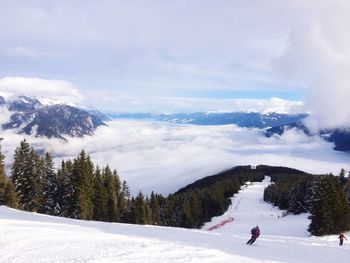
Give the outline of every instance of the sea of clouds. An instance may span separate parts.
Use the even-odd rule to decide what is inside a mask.
[[[94,136],[86,136],[82,138],[69,138],[68,143],[58,139],[37,138],[15,134],[11,131],[2,131],[1,135],[4,139],[2,143],[2,149],[6,156],[6,164],[10,167],[14,150],[24,138],[37,149],[43,149],[55,155],[55,162],[58,167],[62,159],[74,158],[83,149],[89,153],[95,163],[101,166],[108,165],[112,168],[117,170],[122,180],[126,180],[134,194],[140,190],[149,193],[153,190],[159,193],[168,194],[196,180],[219,172],[237,165],[254,165],[263,164],[292,167],[314,173],[326,173],[330,172],[338,174],[341,168],[350,170],[349,154],[334,151],[332,143],[326,142],[319,137],[309,137],[296,130],[290,130],[282,136],[267,138],[261,134],[261,130],[241,128],[234,125],[212,126],[184,125],[147,121],[115,120],[108,122],[108,126],[102,126],[97,129]]]

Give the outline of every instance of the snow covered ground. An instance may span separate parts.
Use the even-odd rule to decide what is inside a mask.
[[[350,240],[345,242],[343,248],[338,246],[337,236],[331,236],[319,238],[309,237],[306,230],[309,223],[306,215],[292,216],[290,215],[283,217],[281,211],[261,201],[264,187],[269,183],[268,178],[261,183],[255,183],[243,189],[233,200],[233,204],[224,215],[215,218],[204,226],[202,230],[192,230],[166,227],[146,226],[96,222],[65,219],[14,210],[4,207],[0,207],[0,263],[6,263],[15,262],[19,263],[78,262],[115,262],[119,263],[130,262],[202,262],[224,263],[229,262],[243,262],[247,263],[256,262],[337,262],[348,262],[350,253]],[[250,229],[258,224],[261,230],[261,236],[252,247],[244,244],[250,237]],[[234,221],[226,224],[222,227],[212,231],[205,230],[225,220],[230,217],[234,217]]]

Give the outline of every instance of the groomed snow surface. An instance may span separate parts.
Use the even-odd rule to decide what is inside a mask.
[[[131,262],[138,263],[157,262],[161,263],[168,262],[213,262],[222,263],[231,262],[235,263],[242,262],[248,263],[255,262],[349,262],[350,254],[350,240],[345,242],[343,248],[338,246],[337,236],[317,237],[310,237],[306,230],[309,223],[306,214],[297,216],[290,215],[284,216],[281,211],[262,201],[263,190],[270,183],[267,176],[264,181],[247,186],[233,199],[233,203],[225,214],[215,218],[204,226],[202,230],[192,230],[166,227],[146,226],[74,220],[18,211],[4,207],[0,207],[0,263],[16,262],[20,263],[33,262],[58,262],[62,263],[71,262],[109,262],[118,263]],[[262,233],[253,246],[244,244],[250,237],[250,229],[258,224]],[[211,231],[205,230],[220,223],[231,217],[235,220]]]

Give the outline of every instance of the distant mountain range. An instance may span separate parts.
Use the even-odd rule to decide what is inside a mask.
[[[270,128],[266,130],[265,135],[268,137],[272,136],[276,134],[281,135],[286,131],[292,129],[297,129],[302,131],[307,135],[319,135],[325,139],[326,141],[333,142],[335,145],[334,149],[340,151],[350,151],[350,129],[341,128],[335,129],[320,130],[317,134],[313,134],[303,123],[299,121],[300,122],[296,122],[284,125],[277,126]]]
[[[111,117],[116,118],[141,119],[150,119],[175,123],[182,124],[209,125],[221,125],[234,124],[240,127],[253,128],[266,128],[289,124],[300,121],[305,118],[308,114],[282,114],[273,112],[269,113],[247,112],[212,113],[205,113],[200,112],[196,113],[187,113],[165,114],[110,114]]]
[[[181,124],[208,125],[221,125],[234,124],[240,127],[266,129],[264,132],[265,136],[269,137],[275,134],[282,135],[284,131],[293,128],[301,130],[307,135],[311,136],[313,135],[307,127],[303,123],[303,121],[309,114],[284,114],[272,112],[268,113],[250,112],[211,113],[205,113],[199,112],[197,113],[186,113],[164,114],[149,114],[145,113],[127,114],[110,114],[111,118],[134,119],[149,119],[174,123]],[[337,129],[320,131],[318,134],[326,140],[335,144],[335,150],[342,151],[350,151],[350,131],[342,128]]]
[[[6,130],[12,129],[19,133],[37,136],[41,136],[51,138],[60,138],[66,140],[67,136],[72,137],[81,137],[85,135],[92,135],[97,127],[105,124],[103,121],[103,114],[97,111],[89,111],[72,106],[63,104],[56,104],[52,103],[48,104],[43,104],[37,97],[23,96],[14,97],[7,100],[0,96],[0,107],[5,108],[9,118],[6,122],[1,124],[3,129]]]
[[[93,135],[96,128],[102,125],[106,125],[105,122],[111,119],[148,119],[179,124],[208,125],[222,125],[233,124],[240,127],[265,129],[264,134],[268,137],[275,134],[282,135],[287,129],[298,129],[311,136],[314,135],[310,131],[302,122],[309,114],[293,114],[246,112],[204,113],[205,112],[191,113],[159,114],[150,114],[146,113],[134,114],[111,114],[107,115],[96,110],[77,108],[79,107],[63,104],[57,104],[53,101],[27,96],[19,96],[6,99],[0,96],[0,113],[5,114],[5,118],[2,116],[3,123],[0,124],[4,130],[13,130],[17,133],[52,138],[60,138],[65,140],[69,137],[81,137],[85,135]],[[344,151],[350,151],[350,131],[343,128],[329,130],[322,130],[318,134],[326,140],[335,144],[335,150]]]

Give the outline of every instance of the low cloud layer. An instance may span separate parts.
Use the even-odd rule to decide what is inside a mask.
[[[61,80],[53,80],[36,78],[14,77],[6,77],[0,79],[0,96],[4,96],[6,98],[11,96],[26,95],[36,96],[45,98],[53,100],[59,103],[69,103],[73,104],[78,103],[84,98],[79,91],[74,85],[67,81]]]
[[[318,173],[329,172],[338,173],[341,168],[350,169],[348,160],[349,155],[332,151],[333,144],[322,141],[319,137],[308,137],[294,130],[290,130],[281,137],[266,138],[259,135],[259,130],[239,128],[233,125],[219,126],[207,126],[179,125],[153,122],[116,120],[108,123],[109,127],[98,127],[95,136],[80,138],[71,138],[68,143],[54,139],[34,138],[27,137],[28,141],[36,148],[44,147],[48,151],[56,155],[55,161],[58,165],[63,158],[73,158],[84,148],[100,166],[108,165],[118,170],[120,177],[128,182],[133,193],[143,190],[148,193],[153,190],[157,192],[166,194],[175,191],[193,181],[234,166],[250,164],[254,165],[265,164],[286,166],[298,168],[309,172]],[[4,139],[2,145],[7,157],[6,162],[10,165],[14,149],[24,137],[7,132],[1,132]]]

